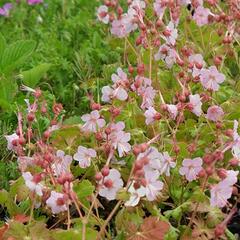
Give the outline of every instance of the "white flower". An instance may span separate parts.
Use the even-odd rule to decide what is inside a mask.
[[[145,111],[144,115],[146,118],[145,123],[148,125],[152,123],[156,120],[156,117],[158,113],[153,107],[149,107],[149,109]]]
[[[56,176],[60,176],[63,172],[64,173],[70,172],[70,166],[72,162],[72,156],[68,155],[65,155],[65,152],[61,150],[58,150],[56,153],[56,155],[58,158],[53,164],[52,166],[53,170],[56,175]]]
[[[13,143],[12,145],[13,140],[18,140],[19,138],[19,136],[15,133],[11,134],[13,135],[5,135],[5,137],[7,141],[7,146],[8,150],[13,150],[14,148]]]
[[[81,146],[80,147],[79,145],[78,150],[76,154],[74,154],[73,158],[78,161],[79,161],[79,164],[81,168],[86,168],[90,166],[91,164],[91,159],[96,157],[97,155],[96,156],[96,151],[94,149],[88,148]]]
[[[121,178],[121,176],[118,170],[114,169],[110,169],[109,175],[105,177],[104,178],[100,184],[101,184],[100,186],[99,195],[108,199],[109,200],[114,200],[116,197],[117,192],[123,187],[123,182]]]
[[[191,110],[195,115],[200,116],[202,114],[202,110],[201,108],[202,104],[201,99],[199,95],[200,94],[196,94],[194,95],[190,95],[189,97],[190,103],[192,106],[192,110]]]
[[[109,22],[109,20],[108,7],[104,5],[100,6],[97,10],[97,14],[99,21],[103,22],[104,24],[108,24]]]
[[[97,128],[102,128],[105,124],[105,120],[102,118],[100,118],[100,115],[98,110],[95,110],[90,113],[91,114],[86,114],[81,117],[81,119],[86,123],[82,126],[82,130],[85,132],[96,132],[97,130]]]
[[[155,171],[147,171],[145,172],[146,188],[146,196],[149,201],[153,201],[156,200],[157,197],[160,192],[163,188],[163,184],[159,179],[158,181],[159,176],[159,172],[157,170]]]
[[[146,192],[146,190],[143,186],[139,186],[141,187],[137,189],[134,188],[134,181],[129,188],[128,191],[131,194],[129,200],[125,202],[125,206],[130,207],[130,206],[132,207],[136,206],[139,202],[141,198],[141,197],[145,196]]]
[[[178,114],[178,110],[176,105],[170,104],[165,105],[167,106],[167,109],[169,113],[171,118],[174,120],[175,120]]]
[[[23,173],[22,174],[22,175],[25,181],[26,186],[32,191],[36,193],[37,195],[41,196],[43,195],[42,190],[43,186],[37,181],[34,178],[30,172],[25,172]]]
[[[53,191],[51,191],[51,195],[50,196],[47,200],[46,202],[47,206],[51,208],[53,214],[57,214],[61,212],[67,211],[67,206],[65,202],[64,195],[64,194]]]
[[[127,142],[129,142],[131,138],[130,133],[127,133],[123,131],[114,131],[116,132],[112,132],[109,136],[109,138],[111,142],[113,147],[118,150],[119,157],[121,157],[126,153],[128,153],[131,149],[131,145]]]
[[[168,152],[163,152],[162,157],[160,163],[160,169],[159,167],[160,174],[166,173],[165,174],[166,176],[170,176],[170,169],[175,167],[176,165],[176,161],[175,163],[169,155]]]

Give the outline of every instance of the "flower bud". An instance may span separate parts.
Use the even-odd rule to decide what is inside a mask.
[[[37,98],[41,97],[42,93],[43,92],[39,89],[41,88],[37,88],[37,90],[36,88],[34,94],[35,98]]]
[[[129,64],[128,71],[130,74],[133,74],[134,70],[134,68],[130,65]]]
[[[98,103],[93,102],[91,105],[91,109],[94,110],[100,110],[101,109],[101,105]]]
[[[217,174],[222,180],[226,178],[227,176],[227,171],[224,169],[222,168],[217,170]]]
[[[233,158],[229,160],[229,164],[234,167],[238,166],[239,164],[239,160],[237,158]]]
[[[137,69],[137,73],[140,75],[144,74],[145,70],[145,68],[144,64],[138,64]]]
[[[142,159],[138,160],[135,162],[134,169],[135,171],[140,170],[142,169],[144,165],[142,161],[140,160]]]
[[[225,135],[229,137],[233,137],[233,130],[232,129],[228,129],[225,131]]]
[[[104,181],[104,186],[108,188],[111,188],[113,185],[113,181],[110,179],[106,179],[108,180]]]
[[[19,137],[18,142],[20,145],[24,145],[26,142],[25,138],[23,137]]]
[[[148,148],[148,144],[147,143],[143,143],[140,145],[141,151],[141,152],[145,152]]]
[[[215,59],[213,60],[215,65],[217,66],[221,65],[222,61],[222,57],[221,56],[217,56],[213,58]]]
[[[104,177],[108,176],[110,171],[108,166],[105,166],[101,171],[101,172]]]
[[[95,176],[95,180],[98,181],[100,181],[101,180],[103,176],[101,172],[97,172]]]
[[[43,137],[46,139],[48,139],[50,137],[51,133],[51,132],[47,130],[43,133]]]
[[[201,178],[205,177],[206,176],[206,172],[203,168],[198,174],[198,177]]]
[[[29,114],[28,112],[27,119],[30,123],[31,122],[34,121],[35,117],[35,114],[31,112]]]
[[[221,225],[223,224],[218,224],[215,228],[214,233],[217,238],[221,236],[225,233],[225,226]]]
[[[205,173],[209,176],[212,175],[214,171],[213,167],[209,166],[207,167],[206,167],[205,171],[207,172]]]
[[[101,132],[97,132],[96,134],[95,132],[95,137],[97,141],[102,141],[103,139],[102,133]]]

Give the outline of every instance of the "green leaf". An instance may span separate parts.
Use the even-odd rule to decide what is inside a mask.
[[[7,208],[8,211],[11,216],[12,216],[16,215],[19,211],[19,210],[13,199],[14,198],[11,198],[10,194],[5,190],[1,190],[0,193],[0,205],[1,205]]]
[[[43,76],[44,76],[51,66],[51,64],[45,63],[43,63],[27,71],[23,71],[21,74],[23,79],[23,83],[30,87],[35,87]]]
[[[11,237],[15,239],[16,240],[20,240],[24,239],[27,235],[27,231],[26,227],[22,223],[15,221],[10,221],[9,223],[8,221],[9,227],[9,229],[5,233],[3,237],[3,240],[6,240],[10,238]]]
[[[236,237],[227,229],[226,229],[225,233],[227,237],[228,240],[235,240],[238,238]]]
[[[78,183],[74,186],[74,190],[79,198],[84,198],[91,195],[93,192],[95,188],[90,181],[86,180],[84,180],[79,183]]]
[[[13,100],[15,92],[17,89],[17,84],[14,82],[9,78],[5,78],[4,76],[0,76],[0,106],[4,109],[8,110],[8,111],[12,110],[12,108],[11,104]]]
[[[13,70],[25,61],[34,50],[36,46],[36,45],[35,41],[29,40],[20,40],[22,41],[18,41],[8,46],[3,53],[0,65],[2,70],[2,72],[6,73],[11,71]]]
[[[6,48],[6,41],[3,35],[0,33],[0,63],[1,61],[1,60],[3,53]]]
[[[71,229],[67,231],[61,230],[52,232],[52,236],[54,240],[60,240],[58,239],[65,240],[69,240],[76,239],[81,240],[82,238],[82,233],[81,229]],[[97,235],[97,231],[94,230],[89,228],[86,228],[86,232],[85,239],[87,240],[91,240],[96,239]]]
[[[33,222],[29,225],[25,225],[17,221],[9,221],[9,228],[4,235],[4,240],[6,239],[6,240],[10,238],[8,237],[12,237],[16,240],[31,239],[45,240],[49,240],[52,239],[51,236],[51,232],[46,228],[46,224],[42,222]]]

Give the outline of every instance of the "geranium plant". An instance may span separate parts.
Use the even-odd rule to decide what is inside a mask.
[[[80,123],[74,125],[64,124],[64,113],[62,105],[45,98],[40,89],[32,89],[24,86],[23,90],[28,91],[27,110],[21,110],[17,113],[18,125],[16,132],[6,137],[9,150],[13,151],[17,159],[22,177],[13,184],[16,209],[11,209],[7,201],[1,201],[11,212],[11,218],[4,228],[3,239],[32,236],[34,229],[41,229],[44,239],[125,239],[132,240],[155,239],[235,239],[227,226],[236,213],[239,201],[238,181],[240,154],[240,137],[238,133],[238,120],[240,116],[238,108],[240,97],[238,93],[239,60],[240,6],[238,1],[198,0],[156,1],[144,0],[123,1],[107,0],[96,10],[98,20],[107,26],[105,30],[111,32],[111,37],[123,47],[122,65],[117,67],[111,76],[110,84],[102,87],[100,99],[89,93],[88,97],[91,111],[79,117]],[[6,199],[12,196],[4,192],[0,192]],[[30,194],[20,194],[22,189]],[[25,230],[20,232],[19,224]]]

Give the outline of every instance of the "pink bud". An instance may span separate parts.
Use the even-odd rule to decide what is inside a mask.
[[[35,114],[31,112],[29,114],[28,112],[27,119],[30,123],[31,122],[35,119]]]
[[[101,171],[101,172],[104,177],[108,176],[110,171],[109,168],[110,167],[105,166]]]
[[[97,172],[95,176],[95,180],[98,181],[100,181],[101,180],[103,176],[102,176],[101,172]]]
[[[111,188],[113,185],[113,181],[111,179],[107,179],[104,183],[104,186],[108,188]]]

